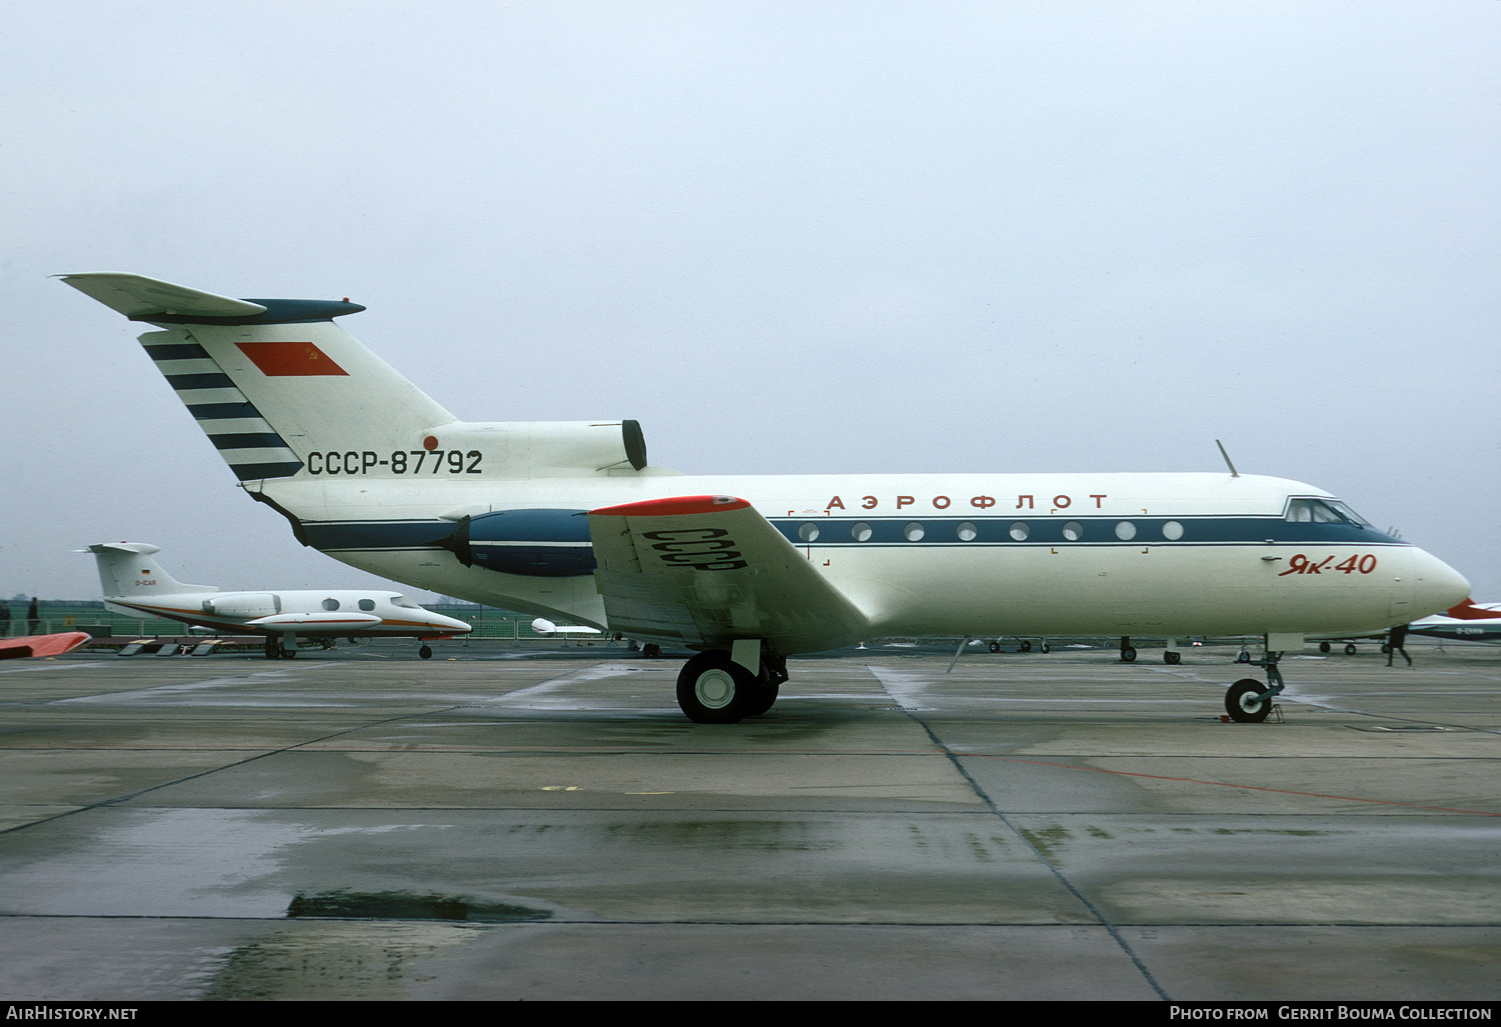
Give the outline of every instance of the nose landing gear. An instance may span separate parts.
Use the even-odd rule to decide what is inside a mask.
[[[1242,723],[1259,723],[1265,721],[1272,710],[1274,698],[1284,690],[1284,683],[1277,664],[1282,653],[1268,651],[1263,659],[1249,662],[1265,668],[1268,680],[1265,685],[1254,679],[1242,679],[1230,687],[1225,696],[1225,707],[1228,715],[1234,721]]]

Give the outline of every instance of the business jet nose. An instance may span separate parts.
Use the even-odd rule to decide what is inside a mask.
[[[1445,563],[1432,555],[1420,550],[1416,555],[1415,567],[1414,619],[1449,609],[1461,602],[1470,595],[1470,584],[1463,576]]]
[[[435,614],[441,626],[448,628],[452,634],[465,634],[470,633],[473,629],[473,625],[469,623],[450,617]]]

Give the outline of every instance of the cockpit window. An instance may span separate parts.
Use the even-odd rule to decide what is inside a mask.
[[[1344,503],[1336,500],[1322,500],[1318,502],[1334,511],[1349,522],[1361,526],[1367,526],[1369,522]]]
[[[1345,504],[1336,500],[1328,500],[1308,498],[1294,498],[1289,500],[1284,519],[1291,522],[1334,524],[1346,523],[1362,526],[1369,524]]]
[[[400,595],[393,595],[390,600],[392,605],[397,607],[411,609],[420,609],[420,607],[405,597]]]

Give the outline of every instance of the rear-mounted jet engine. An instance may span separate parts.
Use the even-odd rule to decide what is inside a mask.
[[[451,551],[466,568],[476,566],[506,573],[540,577],[564,577],[591,574],[597,566],[590,541],[586,510],[535,509],[504,511],[460,518],[453,532],[436,543]]]

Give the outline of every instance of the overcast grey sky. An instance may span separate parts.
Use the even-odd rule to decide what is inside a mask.
[[[340,323],[463,419],[639,419],[654,463],[688,472],[1220,470],[1219,437],[1243,471],[1289,476],[1335,492],[1381,527],[1393,526],[1470,577],[1478,600],[1501,600],[1498,303],[1501,5],[1491,0],[1292,2],[883,2],[151,3],[13,1],[5,6],[0,188],[4,217],[0,596],[98,597],[93,561],[70,551],[106,538],[154,542],[180,579],[232,587],[341,587],[373,580],[296,543],[281,517],[249,500],[135,342],[138,327],[46,276],[119,269],[235,296],[351,298],[371,308]]]

